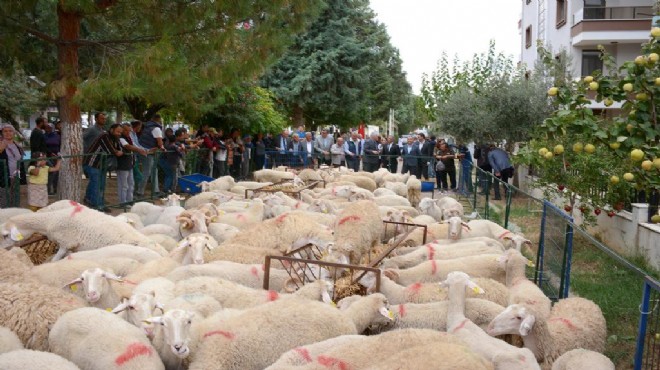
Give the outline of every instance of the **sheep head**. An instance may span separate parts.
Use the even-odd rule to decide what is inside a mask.
[[[182,264],[190,264],[188,263],[200,264],[204,264],[204,249],[212,250],[217,247],[217,243],[210,235],[202,233],[195,233],[189,235],[179,242],[178,246],[169,255],[173,255],[182,250],[186,250]]]
[[[448,239],[457,240],[461,238],[462,234],[462,229],[465,228],[470,231],[470,226],[459,217],[454,216],[445,221],[449,226],[448,229]]]
[[[448,287],[455,284],[460,284],[472,290],[477,294],[483,294],[484,290],[471,280],[470,279],[469,275],[463,272],[457,271],[453,271],[455,272],[450,272],[447,276],[446,280],[445,280],[439,284],[444,287]]]
[[[165,206],[180,206],[180,201],[185,199],[177,194],[171,194],[167,197],[161,199]]]
[[[439,199],[424,198],[422,199],[421,199],[418,205],[419,210],[424,214],[428,214],[429,211],[436,206]]]
[[[154,333],[154,327],[151,323],[145,322],[148,318],[153,316],[155,310],[159,310],[164,314],[164,309],[162,304],[158,303],[155,297],[155,293],[151,292],[150,294],[133,294],[129,299],[125,299],[110,312],[117,314],[126,311],[126,320],[136,326],[142,329],[148,337],[152,338]]]
[[[15,224],[14,222],[9,221],[3,224],[2,223],[1,232],[4,240],[2,244],[5,247],[7,247],[15,242],[22,241],[24,238],[24,236]]]
[[[181,223],[181,228],[186,229],[190,229],[192,228],[194,224],[191,218],[191,213],[188,211],[183,211],[185,212],[181,212],[176,218],[176,222]]]
[[[515,334],[523,336],[523,337],[529,335],[533,328],[536,318],[536,314],[530,309],[518,304],[514,304],[509,306],[492,320],[487,329],[487,333],[492,336],[496,336],[508,334]]]
[[[147,318],[145,322],[156,325],[160,325],[163,332],[165,342],[170,346],[170,349],[175,356],[182,359],[187,357],[190,353],[190,349],[188,346],[190,339],[190,329],[195,313],[179,309],[174,309],[166,312],[161,316]]]
[[[525,257],[518,251],[515,249],[508,249],[503,255],[498,258],[498,263],[499,261],[501,267],[506,270],[508,266],[514,264],[524,266],[534,267],[535,266],[533,262]]]
[[[510,233],[509,233],[501,237],[504,240],[510,242],[513,248],[520,252],[522,251],[522,247],[523,245],[527,245],[532,248],[532,242],[521,235]]]
[[[78,278],[65,285],[65,288],[70,287],[74,285],[81,284],[83,288],[86,300],[90,303],[94,303],[100,300],[103,294],[107,292],[110,287],[107,280],[113,280],[123,282],[123,279],[111,272],[105,271],[99,268],[90,269],[84,270]]]

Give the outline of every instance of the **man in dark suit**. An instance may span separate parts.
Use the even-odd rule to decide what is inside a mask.
[[[420,151],[420,155],[425,158],[420,158],[419,162],[419,166],[421,174],[424,179],[428,180],[428,166],[433,156],[434,144],[430,141],[426,139],[425,134],[419,132],[418,137],[418,143]]]
[[[297,133],[292,135],[292,139],[289,143],[287,148],[289,153],[290,163],[286,164],[291,167],[299,168],[304,166],[307,155],[307,151],[306,146],[303,141],[301,141]]]
[[[369,139],[365,141],[363,149],[364,150],[363,163],[363,169],[364,171],[373,173],[378,169],[379,165],[379,156],[380,152],[378,148],[378,133],[372,132]]]
[[[398,168],[398,159],[401,154],[400,148],[396,142],[394,142],[394,136],[390,135],[387,139],[387,143],[383,146],[383,162],[391,173],[396,173]]]
[[[273,149],[279,153],[275,154],[274,164],[273,162],[274,167],[281,165],[287,165],[287,155],[286,151],[288,150],[291,140],[289,137],[289,131],[285,129],[282,133],[276,136],[272,143]]]
[[[414,175],[418,178],[420,178],[419,157],[421,153],[418,145],[415,145],[413,136],[407,138],[407,144],[404,145],[401,151],[402,158],[403,164],[402,173],[410,172],[411,175]]]

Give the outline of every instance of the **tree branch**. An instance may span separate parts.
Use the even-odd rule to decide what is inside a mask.
[[[42,40],[53,44],[57,44],[59,40],[58,39],[43,32],[25,25],[21,23],[16,19],[12,17],[5,17],[13,22],[19,27],[23,29],[28,33]]]

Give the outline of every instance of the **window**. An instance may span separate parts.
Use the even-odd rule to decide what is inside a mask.
[[[582,76],[586,76],[591,75],[594,71],[598,70],[602,71],[603,67],[603,63],[601,59],[601,52],[597,50],[585,50],[582,54],[582,63],[581,72]]]
[[[560,28],[564,25],[566,24],[567,14],[568,9],[567,8],[567,4],[568,0],[557,0],[556,3],[556,28]]]
[[[532,27],[531,25],[527,27],[525,31],[525,46],[526,48],[530,48],[532,44]]]

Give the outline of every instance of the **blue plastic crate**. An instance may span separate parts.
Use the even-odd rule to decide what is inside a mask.
[[[426,181],[422,181],[421,192],[434,192],[435,182]]]
[[[185,193],[192,194],[196,194],[201,192],[201,187],[198,186],[198,184],[205,181],[210,182],[216,179],[200,174],[193,174],[191,175],[183,176],[178,179],[178,185],[181,191]]]

